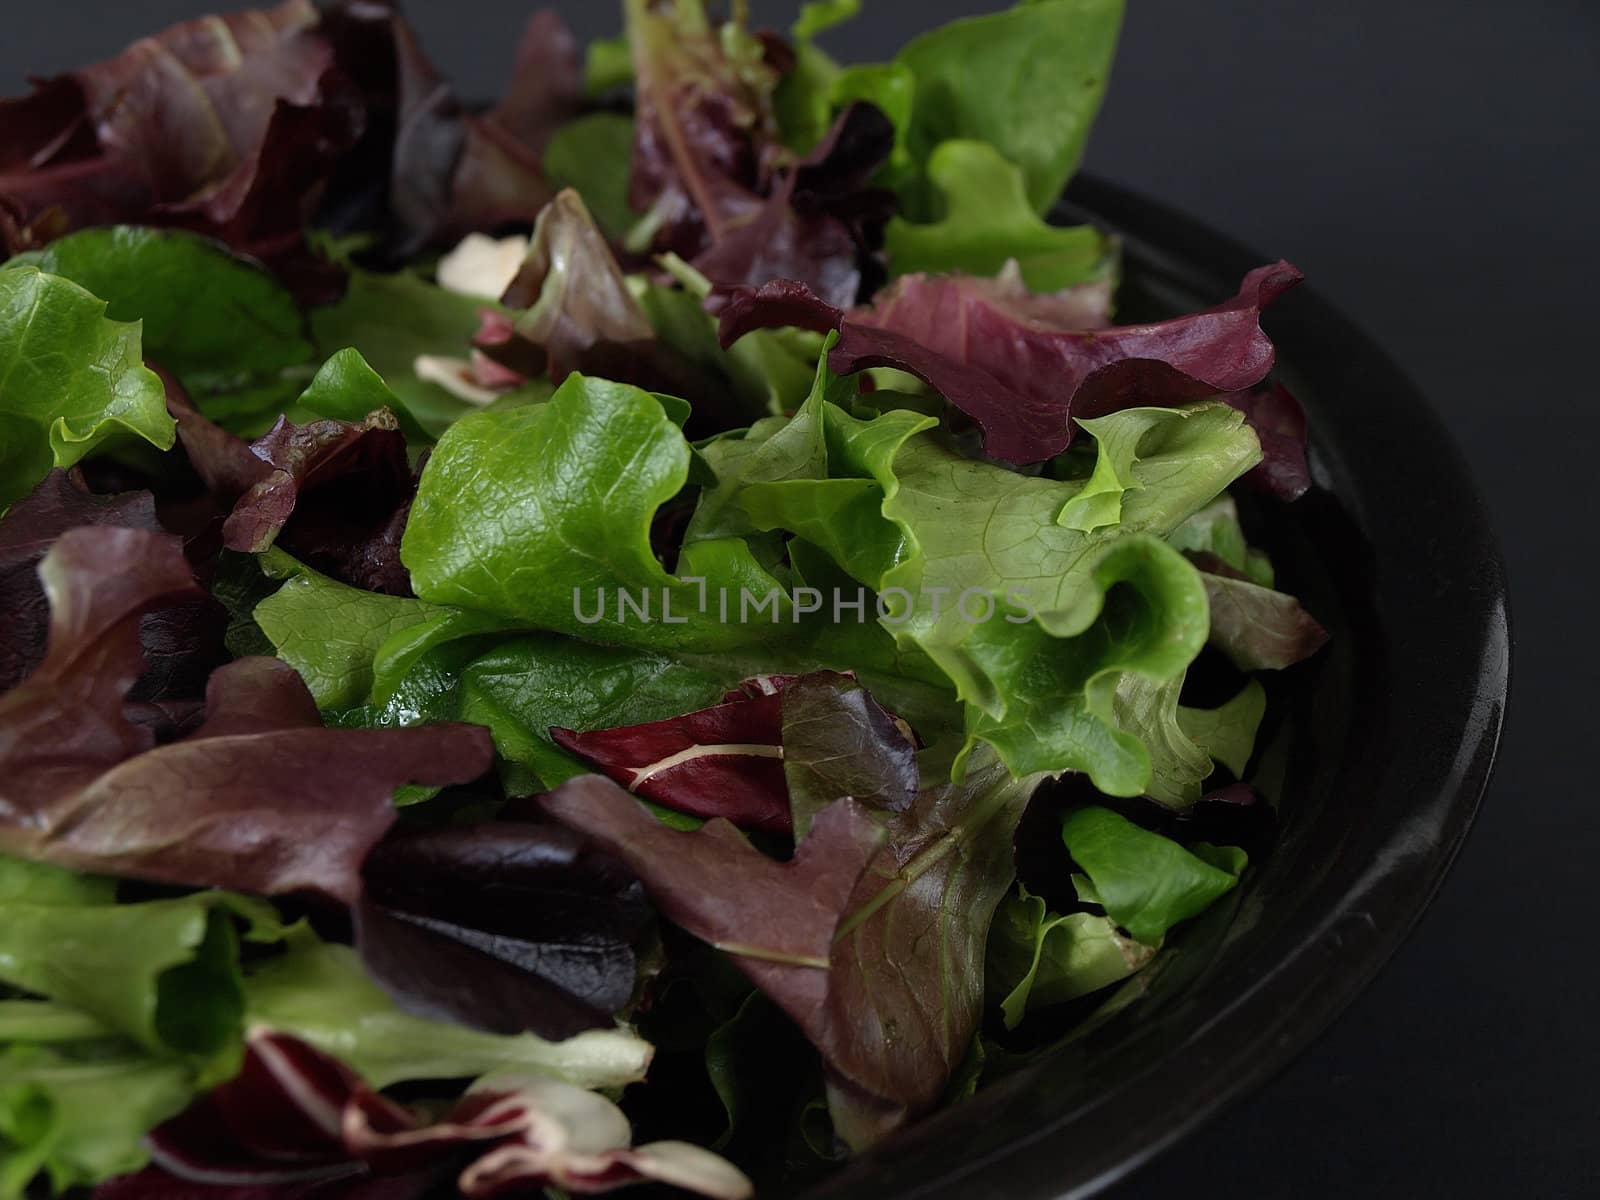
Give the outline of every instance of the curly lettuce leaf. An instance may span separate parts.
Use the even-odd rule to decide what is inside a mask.
[[[175,443],[175,426],[166,409],[165,391],[158,377],[143,365],[140,326],[108,319],[106,302],[68,280],[27,265],[0,270],[0,508],[25,496],[54,467],[70,467],[98,448],[125,439],[140,439],[165,451]]]
[[[944,199],[943,216],[937,221],[920,224],[897,218],[887,226],[885,246],[894,275],[962,273],[977,276],[993,276],[1014,261],[1029,289],[1035,292],[1053,292],[1105,276],[1112,266],[1114,253],[1112,241],[1092,226],[1053,226],[1041,219],[1026,196],[1023,173],[988,142],[951,141],[939,145],[926,164],[928,179]]]
[[[968,738],[990,742],[1017,774],[1080,768],[1109,794],[1137,795],[1148,784],[1150,757],[1137,738],[1115,729],[1110,706],[1119,678],[1128,671],[1158,680],[1178,678],[1204,643],[1208,621],[1200,574],[1159,538],[1209,502],[1257,460],[1260,451],[1238,415],[1220,404],[1185,410],[1130,468],[1139,486],[1128,494],[1116,537],[1087,533],[1058,525],[1057,516],[1085,484],[1025,476],[966,458],[902,410],[862,422],[827,404],[830,480],[752,484],[741,502],[759,526],[791,529],[828,551],[842,567],[882,595],[896,595],[899,610],[879,618],[900,646],[931,658],[966,703]]]
[[[56,867],[0,856],[0,981],[93,1018],[105,1029],[127,1037],[150,1053],[184,1059],[206,1079],[223,1078],[235,1068],[242,1043],[244,1006],[235,918],[246,920],[251,941],[274,941],[283,934],[271,906],[222,893],[202,893],[174,899],[119,905],[112,880],[75,875]]]
[[[1071,812],[1062,823],[1062,838],[1073,860],[1085,873],[1090,887],[1079,886],[1080,895],[1102,906],[1113,921],[1145,946],[1157,946],[1172,926],[1198,915],[1237,884],[1247,859],[1240,849],[1197,846],[1193,852],[1167,838],[1147,831],[1108,809],[1091,806]]]
[[[649,529],[658,508],[682,489],[689,475],[691,448],[659,399],[635,387],[573,374],[547,404],[478,414],[460,420],[443,438],[424,471],[401,548],[417,594],[422,600],[492,614],[528,628],[647,648],[722,649],[772,638],[771,625],[790,610],[789,597],[737,538],[685,546],[675,575],[664,570],[652,551]],[[744,594],[766,604],[767,616],[744,617]],[[721,596],[742,612],[738,621],[716,619]],[[624,599],[653,613],[647,622]]]
[[[77,1186],[91,1186],[139,1169],[150,1159],[142,1139],[152,1129],[184,1109],[194,1097],[194,1082],[189,1068],[180,1061],[151,1056],[129,1046],[85,1052],[67,1048],[24,1043],[0,1046],[0,1199],[21,1200],[35,1176],[42,1175],[58,1193]]]
[[[1006,1029],[1016,1029],[1029,1011],[1067,1002],[1123,980],[1147,964],[1156,951],[1120,933],[1110,918],[1081,911],[1062,915],[1049,911],[1045,901],[1020,887],[1001,902],[991,928],[985,962],[985,984],[989,996],[998,1004]]]
[[[1223,762],[1236,775],[1241,775],[1254,750],[1255,737],[1265,711],[1265,691],[1254,680],[1218,709],[1199,709],[1180,706],[1179,699],[1184,680],[1182,675],[1161,682],[1130,675],[1119,681],[1111,703],[1112,719],[1118,728],[1138,738],[1149,752],[1152,774],[1144,794],[1172,808],[1186,809],[1201,799],[1204,781],[1214,772],[1213,759]]]

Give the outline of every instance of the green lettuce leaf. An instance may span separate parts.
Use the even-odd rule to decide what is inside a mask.
[[[1186,553],[1211,554],[1254,584],[1264,588],[1272,588],[1274,581],[1274,570],[1267,556],[1249,546],[1239,520],[1236,502],[1230,495],[1223,495],[1196,513],[1169,534],[1167,540],[1175,548]]]
[[[1259,458],[1255,437],[1219,405],[1188,408],[1130,469],[1133,483],[1115,537],[1063,528],[1056,517],[1085,484],[1030,477],[967,458],[933,432],[916,432],[915,415],[896,410],[862,423],[831,404],[825,408],[832,475],[852,477],[751,485],[742,504],[760,526],[790,528],[828,551],[843,567],[882,595],[898,594],[901,609],[881,619],[901,646],[922,652],[942,670],[968,708],[967,733],[994,746],[1016,774],[1079,768],[1110,794],[1136,794],[1146,788],[1150,757],[1138,739],[1113,727],[1111,704],[1119,677],[1130,671],[1158,681],[1178,678],[1204,643],[1207,627],[1205,594],[1198,572],[1159,539],[1222,491]]]
[[[1266,710],[1266,692],[1259,682],[1251,681],[1234,697],[1219,708],[1210,710],[1179,706],[1176,713],[1176,721],[1182,732],[1213,759],[1224,764],[1236,776],[1243,777],[1253,752],[1257,733]]]
[[[1024,172],[1027,199],[1039,213],[1053,205],[1081,159],[1108,80],[1123,12],[1122,0],[1036,0],[1005,11],[958,20],[915,39],[896,58],[915,76],[916,88],[907,140],[913,159],[926,164],[939,144],[954,139],[986,141]],[[932,216],[924,194],[911,196],[907,211],[916,219]]]
[[[618,113],[599,112],[577,118],[555,131],[543,151],[542,169],[554,188],[573,188],[579,193],[600,228],[613,243],[624,240],[637,218],[628,204],[628,185],[634,129],[633,118]]]
[[[1061,915],[1048,911],[1045,901],[1021,887],[1007,896],[996,911],[988,942],[985,972],[987,992],[997,1002],[1007,1029],[1016,1029],[1028,1011],[1074,1000],[1130,976],[1150,961],[1156,950],[1122,935],[1108,917],[1081,912]]]
[[[158,377],[143,365],[139,326],[107,319],[105,302],[72,282],[28,265],[0,270],[0,509],[27,494],[54,467],[70,467],[100,446],[127,438],[139,438],[165,451],[175,443],[175,424],[166,409],[164,388]]]
[[[470,1078],[502,1070],[517,1070],[590,1088],[619,1087],[643,1078],[652,1055],[650,1045],[626,1030],[590,1031],[555,1044],[528,1034],[501,1036],[414,1016],[401,1010],[367,974],[352,948],[322,942],[306,930],[289,935],[287,953],[264,963],[246,982],[247,1009],[250,1022],[294,1035],[352,1067],[375,1089],[410,1080]]]
[[[402,558],[423,601],[485,612],[531,629],[561,632],[592,640],[651,648],[718,649],[772,639],[770,625],[789,611],[788,596],[739,538],[702,542],[684,548],[677,577],[661,567],[650,547],[650,524],[658,508],[682,489],[689,475],[690,447],[659,399],[640,389],[573,373],[546,404],[465,417],[446,433],[425,469],[402,545]],[[772,597],[772,618],[718,621],[718,596],[727,595],[736,608],[746,592],[759,601]],[[623,603],[622,593],[655,615],[647,622]]]
[[[1157,946],[1171,927],[1198,915],[1218,898],[1236,886],[1247,861],[1244,852],[1236,848],[1211,849],[1204,858],[1169,839],[1143,829],[1112,811],[1092,805],[1071,813],[1063,820],[1062,837],[1069,853],[1086,874],[1091,887],[1079,891],[1085,898],[1101,905],[1116,924],[1147,946]]]
[[[419,379],[414,367],[418,356],[460,356],[466,353],[479,326],[479,309],[495,306],[486,299],[450,292],[409,271],[383,275],[352,268],[347,292],[339,303],[314,310],[309,321],[318,352],[325,357],[353,347],[382,378],[406,410],[431,436],[438,436],[461,416],[475,408],[437,384]]]
[[[233,1073],[242,1049],[244,1000],[235,917],[249,922],[247,936],[254,941],[274,941],[283,933],[270,904],[215,892],[135,904],[116,904],[114,883],[15,858],[0,857],[0,981],[90,1016],[154,1054],[182,1058],[213,1083]]]
[[[107,302],[107,317],[120,322],[143,321],[143,354],[176,376],[197,406],[210,417],[233,427],[283,410],[306,383],[313,355],[304,319],[291,293],[257,262],[240,257],[219,242],[182,230],[118,226],[77,231],[28,257],[39,269],[68,279]]]
[[[186,1108],[195,1094],[193,1079],[184,1063],[152,1057],[127,1047],[76,1054],[67,1049],[27,1044],[0,1046],[0,1200],[21,1200],[28,1185],[41,1171],[57,1193],[78,1186],[91,1186],[144,1167],[150,1157],[141,1140],[153,1128]]]
[[[372,413],[384,408],[393,413],[400,428],[410,443],[431,441],[426,432],[383,379],[355,348],[345,348],[328,358],[288,412],[291,423],[302,424],[319,419],[333,419],[362,425]]]
[[[894,274],[959,272],[981,276],[996,276],[1009,260],[1016,260],[1024,282],[1035,292],[1052,292],[1105,276],[1112,265],[1112,243],[1093,226],[1051,226],[1040,218],[1026,195],[1023,172],[988,143],[979,141],[949,141],[937,146],[926,164],[927,179],[944,199],[942,219],[921,225],[897,218],[887,226],[885,245]]]
[[[272,576],[287,579],[276,592],[259,601],[253,609],[254,620],[272,644],[278,656],[296,669],[321,710],[345,710],[368,702],[374,687],[375,658],[389,638],[447,614],[449,610],[414,599],[371,592],[342,584],[305,566],[281,551],[274,550],[262,557],[263,568]]]
[[[1252,681],[1227,703],[1216,709],[1189,708],[1178,704],[1184,677],[1157,682],[1131,675],[1119,681],[1111,709],[1117,727],[1139,738],[1151,755],[1152,775],[1145,794],[1173,808],[1184,809],[1202,797],[1203,783],[1213,772],[1213,758],[1227,766],[1236,776],[1242,775],[1252,754],[1258,728],[1266,710],[1266,695],[1260,684]]]

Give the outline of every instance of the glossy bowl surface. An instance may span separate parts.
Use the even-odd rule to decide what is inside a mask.
[[[1485,508],[1449,435],[1414,385],[1352,324],[1302,284],[1270,309],[1263,323],[1279,349],[1279,376],[1309,409],[1316,490],[1293,506],[1262,507],[1250,533],[1272,556],[1282,587],[1299,595],[1334,635],[1326,651],[1273,683],[1265,747],[1251,781],[1281,802],[1282,832],[1232,905],[1197,922],[1143,994],[1094,1031],[893,1139],[805,1194],[808,1200],[1041,1200],[1089,1195],[1122,1176],[1268,1078],[1323,1031],[1390,957],[1428,905],[1464,841],[1490,777],[1508,695],[1509,649],[1505,572]],[[1122,234],[1126,255],[1118,322],[1153,319],[1208,306],[1233,294],[1242,275],[1273,257],[1252,253],[1159,204],[1099,180],[1079,178],[1057,214],[1065,221],[1089,220]]]

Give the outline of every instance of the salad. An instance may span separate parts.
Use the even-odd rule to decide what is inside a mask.
[[[273,8],[187,22],[0,106],[0,994],[0,1199],[89,1188],[101,1200],[335,1200],[585,1194],[646,1182],[722,1199],[792,1188],[1095,1025],[1183,950],[1182,925],[1225,907],[1271,834],[1273,803],[1248,784],[1270,676],[1312,655],[1328,636],[1245,537],[1251,514],[1307,490],[1304,413],[1278,384],[1260,313],[1301,277],[1287,262],[1262,266],[1210,309],[1151,324],[1116,323],[1117,239],[1044,219],[1078,164],[1113,58],[1121,0],[1041,0],[923,34],[890,62],[842,67],[818,43],[860,0],[818,0],[783,34],[708,15],[700,0],[626,0],[622,36],[580,50],[553,12],[533,16],[499,103],[478,109],[440,78],[395,3],[289,0]]]

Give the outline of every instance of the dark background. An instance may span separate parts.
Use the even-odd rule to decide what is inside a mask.
[[[1387,348],[1432,399],[1468,455],[1494,512],[1509,564],[1516,640],[1513,707],[1497,777],[1470,845],[1417,934],[1334,1029],[1273,1083],[1117,1189],[1116,1197],[1600,1196],[1600,988],[1592,920],[1600,877],[1600,799],[1586,766],[1595,752],[1595,527],[1590,475],[1600,464],[1594,354],[1600,343],[1600,203],[1600,5],[1591,0],[1131,0],[1116,76],[1088,158],[1089,169],[1167,200],[1271,257],[1288,257]],[[47,73],[111,54],[134,36],[213,7],[204,0],[4,0],[0,24],[0,95],[20,91],[24,72]],[[469,97],[498,91],[530,0],[410,1],[427,48]],[[982,0],[867,0],[867,14],[826,40],[844,59],[886,59],[910,35],[955,16],[1004,6]],[[615,32],[620,6],[601,0],[557,2],[582,38]],[[755,0],[757,18],[786,25],[793,4]]]

